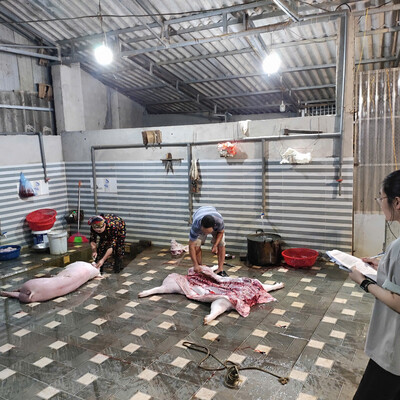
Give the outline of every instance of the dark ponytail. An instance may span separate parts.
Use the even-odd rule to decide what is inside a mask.
[[[400,170],[396,170],[388,175],[387,176],[383,181],[382,188],[384,192],[387,197],[389,206],[390,205],[392,205],[393,201],[396,197],[400,197]]]

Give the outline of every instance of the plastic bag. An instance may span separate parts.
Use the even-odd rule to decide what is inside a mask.
[[[298,151],[292,148],[288,148],[282,155],[282,159],[280,163],[281,164],[307,164],[311,163],[312,158],[311,157],[311,153],[301,153]]]
[[[19,192],[20,199],[21,198],[26,198],[30,197],[35,196],[35,192],[33,187],[31,183],[25,176],[21,171],[20,175]]]
[[[174,256],[180,255],[185,252],[188,253],[189,251],[189,247],[187,244],[186,246],[182,245],[179,243],[174,239],[172,239],[171,242],[170,253]]]
[[[237,152],[236,147],[236,143],[226,142],[222,142],[224,143],[219,143],[217,147],[220,155],[220,157],[231,157],[235,156]]]

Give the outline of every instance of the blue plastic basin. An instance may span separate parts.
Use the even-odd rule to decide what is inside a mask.
[[[0,246],[0,250],[3,249],[10,248],[12,248],[15,249],[7,252],[0,252],[0,261],[10,260],[19,257],[21,248],[21,246],[17,245],[7,245],[3,246]]]

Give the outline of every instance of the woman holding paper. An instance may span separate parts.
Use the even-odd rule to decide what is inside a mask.
[[[363,290],[372,294],[375,298],[375,302],[365,346],[365,351],[370,359],[359,386],[353,400],[396,400],[400,399],[400,237],[389,245],[379,264],[377,259],[366,258],[362,259],[377,269],[377,282],[367,278],[354,268],[349,275],[351,279],[360,285]],[[400,169],[388,175],[383,182],[379,197],[376,199],[380,205],[387,221],[395,221],[400,222]]]

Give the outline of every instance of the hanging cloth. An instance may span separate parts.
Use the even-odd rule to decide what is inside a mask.
[[[200,191],[199,182],[200,184],[200,178],[197,166],[197,159],[192,159],[191,164],[189,175],[191,180],[191,189],[192,193],[199,193]]]

